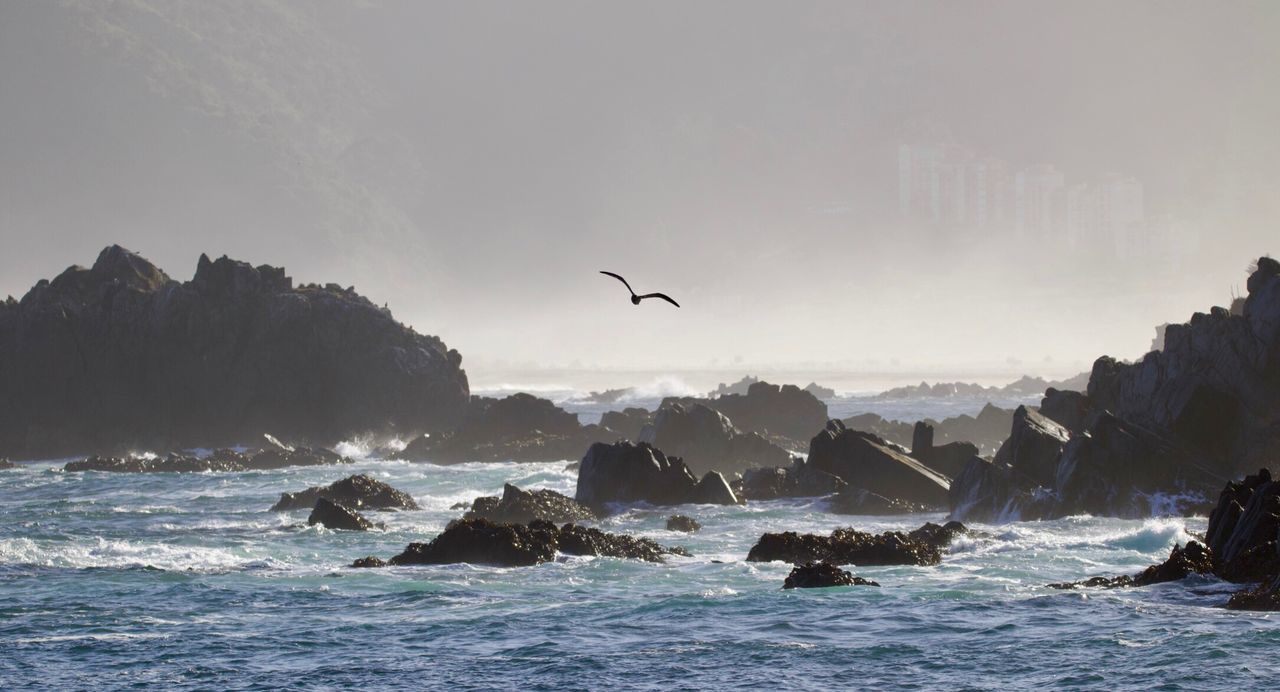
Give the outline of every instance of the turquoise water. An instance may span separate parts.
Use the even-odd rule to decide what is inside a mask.
[[[636,509],[601,523],[606,530],[643,535],[688,548],[694,556],[657,564],[612,559],[568,558],[531,568],[502,569],[467,565],[359,570],[344,567],[359,556],[397,554],[409,541],[429,539],[460,513],[452,504],[499,491],[504,481],[572,493],[576,478],[561,464],[435,466],[365,459],[351,467],[303,468],[237,474],[133,475],[61,472],[59,463],[34,464],[0,474],[0,688],[455,688],[462,689],[665,688],[1074,688],[1139,689],[1274,688],[1280,681],[1280,623],[1267,614],[1229,612],[1217,607],[1235,587],[1205,577],[1139,590],[1060,592],[1043,587],[1049,582],[1133,571],[1164,558],[1172,545],[1205,528],[1204,519],[1128,521],[1082,517],[980,528],[990,536],[959,541],[938,567],[852,567],[884,586],[782,591],[788,565],[744,563],[749,548],[764,531],[912,528],[939,515],[889,518],[841,517],[825,514],[814,501],[780,501],[740,507],[682,507],[705,526],[697,535],[672,534],[663,528],[669,510]],[[386,532],[346,533],[305,526],[305,512],[279,514],[266,511],[282,492],[330,482],[354,472],[368,472],[415,496],[423,510],[370,514],[388,525]]]

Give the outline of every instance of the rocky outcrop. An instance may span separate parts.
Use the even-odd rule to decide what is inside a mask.
[[[959,474],[970,460],[978,455],[978,447],[972,443],[959,441],[949,443],[939,446],[934,446],[934,426],[921,420],[914,427],[910,455],[948,478],[952,478]]]
[[[313,507],[319,499],[325,499],[353,510],[386,510],[390,509],[415,510],[420,509],[411,496],[383,482],[360,473],[325,486],[318,486],[294,493],[284,492],[277,503],[271,507],[271,511],[289,511]]]
[[[611,505],[644,502],[655,505],[673,505],[691,503],[716,504],[738,504],[738,499],[723,476],[716,472],[709,472],[699,481],[679,457],[668,457],[660,450],[645,443],[618,442],[613,444],[597,443],[591,446],[581,462],[575,496],[576,501],[599,511],[604,511]]]
[[[699,531],[702,527],[697,521],[690,517],[683,515],[674,515],[669,517],[666,523],[666,530],[687,533],[691,533]]]
[[[207,448],[240,444],[270,430],[285,438],[327,446],[359,434],[449,429],[456,422],[469,393],[460,355],[434,337],[417,334],[357,293],[334,285],[295,287],[283,269],[201,256],[193,280],[177,283],[145,259],[116,245],[104,249],[91,268],[71,267],[51,281],[41,280],[19,301],[0,302],[0,453],[19,458],[61,457],[103,450]]]
[[[646,409],[635,407],[628,407],[620,411],[609,411],[603,414],[600,421],[600,426],[616,434],[619,439],[638,441],[641,433],[645,427],[653,423],[654,419],[654,414]]]
[[[828,562],[836,565],[853,564],[861,566],[888,565],[936,565],[941,561],[942,551],[955,537],[968,531],[961,523],[951,522],[944,526],[927,524],[909,533],[894,531],[872,534],[849,529],[837,529],[828,536],[790,532],[764,534],[748,554],[747,560],[754,562],[783,561],[798,564],[817,562]]]
[[[570,524],[559,527],[548,521],[535,521],[528,524],[497,524],[484,519],[453,521],[444,531],[429,543],[412,543],[400,554],[392,558],[385,565],[423,565],[465,563],[504,566],[531,566],[554,559],[557,552],[569,555],[598,556],[637,559],[659,563],[668,555],[688,555],[684,550],[666,548],[649,539],[605,533],[596,529]],[[377,558],[364,558],[352,566],[376,566]]]
[[[1266,257],[1259,259],[1247,282],[1248,295],[1238,312],[1219,307],[1193,315],[1188,323],[1167,325],[1162,350],[1152,351],[1136,363],[1123,363],[1105,356],[1095,362],[1085,394],[1049,390],[1041,406],[1045,416],[1058,422],[1071,439],[1052,463],[1047,452],[1034,464],[1008,463],[1020,476],[1011,480],[995,504],[1014,501],[1019,494],[1033,493],[1043,500],[1038,516],[1059,516],[1078,512],[1122,516],[1193,512],[1202,509],[1223,482],[1280,456],[1280,263]],[[962,503],[979,494],[976,487],[961,486],[953,493]],[[965,474],[971,480],[986,480],[990,474]],[[952,515],[975,517],[956,505]]]
[[[468,512],[464,515],[464,519],[486,519],[495,523],[511,523],[526,524],[535,520],[555,522],[574,522],[597,518],[596,512],[568,497],[548,489],[530,491],[521,489],[511,484],[504,484],[503,495],[476,498]]]
[[[1063,589],[1082,588],[1096,588],[1141,587],[1184,579],[1193,574],[1212,574],[1214,566],[1211,552],[1203,545],[1195,541],[1189,541],[1186,546],[1176,545],[1165,562],[1147,568],[1142,572],[1132,576],[1124,575],[1117,577],[1094,577],[1080,582],[1048,584],[1050,588]]]
[[[821,563],[808,563],[794,567],[784,582],[783,589],[804,588],[819,588],[837,586],[881,586],[877,583],[861,577],[857,577],[833,564],[823,562]]]
[[[827,406],[812,394],[793,385],[775,385],[757,380],[750,384],[745,394],[726,394],[707,399],[685,398],[668,398],[663,401],[661,408],[676,404],[703,404],[724,414],[738,430],[757,433],[764,437],[789,448],[808,439],[825,424],[827,417]]]
[[[813,438],[810,444],[808,462],[813,468],[840,477],[853,489],[864,490],[890,499],[932,508],[947,506],[950,479],[872,434],[847,429],[839,420],[830,420],[825,429]]]
[[[748,470],[741,479],[734,482],[733,486],[736,494],[748,501],[765,500],[792,497],[817,497],[830,495],[839,491],[847,485],[842,479],[832,474],[816,469],[804,459],[795,458],[789,467],[764,468]]]
[[[683,458],[695,473],[714,471],[732,473],[755,467],[785,465],[791,457],[789,453],[755,433],[741,433],[725,415],[705,405],[696,403],[689,404],[669,403],[658,410],[652,424],[645,427],[638,440]]]
[[[933,445],[943,447],[955,443],[967,443],[977,447],[977,454],[988,455],[993,454],[1008,436],[1014,410],[1001,408],[987,403],[976,417],[963,414],[939,421],[932,419],[919,420],[915,425],[926,424],[933,429]],[[912,424],[896,421],[889,421],[874,413],[865,413],[843,419],[844,425],[850,429],[871,433],[892,443],[906,447],[915,447],[915,428]]]
[[[234,472],[269,470],[294,466],[312,466],[351,463],[350,459],[324,449],[281,447],[276,443],[271,447],[248,454],[228,449],[219,449],[204,457],[175,453],[171,453],[163,457],[151,455],[135,455],[124,457],[113,457],[96,455],[64,465],[64,470],[70,472],[97,471],[123,473],[179,473]]]
[[[523,393],[517,393],[502,399],[472,397],[461,424],[455,429],[444,433],[425,435],[413,440],[396,458],[442,464],[483,461],[546,462],[577,458],[592,442],[617,439],[618,435],[595,425],[582,426],[576,416],[556,406],[553,402]]]
[[[379,527],[377,525],[351,509],[333,502],[321,496],[316,501],[308,520],[308,525],[320,525],[333,530],[366,531]]]

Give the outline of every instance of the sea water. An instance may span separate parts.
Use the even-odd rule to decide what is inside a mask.
[[[827,514],[820,500],[792,499],[730,507],[634,508],[599,523],[607,531],[645,536],[692,552],[660,564],[609,558],[564,557],[536,567],[506,568],[466,565],[351,570],[347,565],[363,555],[393,556],[412,541],[429,540],[462,512],[453,505],[499,491],[504,482],[573,494],[577,476],[562,463],[433,465],[366,459],[352,465],[238,473],[176,474],[65,473],[54,461],[0,473],[0,688],[428,688],[479,689],[898,688],[1267,689],[1280,684],[1280,624],[1273,615],[1222,610],[1234,586],[1204,576],[1142,589],[1060,591],[1046,588],[1052,582],[1137,572],[1206,528],[1204,518],[1132,521],[1086,517],[974,527],[981,535],[956,541],[938,566],[848,567],[882,586],[782,591],[789,565],[746,563],[747,550],[766,531],[826,532],[841,525],[871,531],[912,528],[943,516],[857,517]],[[422,510],[368,513],[387,530],[356,534],[306,526],[307,512],[268,512],[280,493],[328,483],[361,471],[411,493]],[[695,517],[705,528],[691,535],[665,531],[665,518],[676,511]]]

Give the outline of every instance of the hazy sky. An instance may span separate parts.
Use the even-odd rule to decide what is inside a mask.
[[[856,3],[638,2],[67,2],[0,1],[0,295],[21,293],[72,263],[89,264],[104,245],[118,242],[149,257],[177,279],[190,279],[200,252],[286,266],[295,280],[351,284],[403,320],[461,350],[472,377],[521,363],[573,363],[656,369],[744,363],[878,369],[1006,365],[1013,370],[1056,372],[1085,367],[1099,354],[1135,357],[1148,346],[1155,325],[1228,301],[1250,258],[1277,250],[1280,186],[1280,4],[1269,2]],[[1175,253],[1097,261],[1098,253],[1027,252],[995,237],[916,228],[897,214],[897,146],[921,137],[944,137],[1014,164],[1053,163],[1071,181],[1119,172],[1144,183],[1148,216],[1169,218],[1193,244]],[[622,272],[640,290],[666,290],[685,306],[630,305],[623,290],[596,270]]]

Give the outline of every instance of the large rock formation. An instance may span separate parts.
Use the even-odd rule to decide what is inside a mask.
[[[729,474],[756,467],[777,466],[789,462],[791,454],[755,433],[741,433],[725,415],[703,404],[668,403],[657,412],[651,425],[645,427],[638,440],[684,459],[694,473],[705,473],[713,470]]]
[[[553,402],[523,393],[517,393],[502,399],[473,396],[462,421],[456,429],[444,433],[425,435],[414,440],[395,457],[415,461],[426,461],[442,464],[482,461],[544,462],[578,458],[584,448],[594,442],[619,439],[620,435],[596,425],[582,426],[576,416],[556,406]]]
[[[607,533],[569,523],[561,527],[547,521],[535,521],[528,524],[496,524],[484,519],[453,521],[444,532],[428,543],[412,543],[402,553],[389,560],[390,565],[422,565],[464,563],[506,566],[529,566],[552,560],[557,552],[569,555],[602,556],[637,559],[660,563],[666,555],[688,555],[684,550],[666,548],[649,539]],[[375,558],[363,558],[352,566],[380,566],[385,563]]]
[[[585,505],[554,491],[546,489],[533,491],[523,490],[511,484],[505,484],[502,496],[477,497],[463,519],[486,519],[495,523],[511,523],[526,524],[535,520],[558,522],[573,522],[597,518],[597,513]]]
[[[295,287],[283,269],[201,256],[193,280],[177,283],[145,259],[116,245],[104,249],[91,268],[71,267],[51,281],[41,280],[19,301],[0,302],[0,453],[22,458],[68,456],[102,450],[208,448],[242,443],[270,430],[285,439],[328,445],[358,434],[444,430],[455,424],[469,394],[460,355],[434,337],[417,334],[363,297],[335,285]]]
[[[934,445],[934,426],[924,421],[919,421],[914,427],[910,455],[926,464],[930,468],[950,478],[959,474],[970,459],[978,456],[979,448],[972,443],[961,441],[950,442],[942,445]]]
[[[976,417],[964,414],[940,420],[925,419],[916,423],[930,426],[933,430],[933,446],[944,447],[953,443],[969,443],[976,447],[979,454],[989,455],[994,453],[1008,435],[1014,411],[987,403]],[[871,433],[886,440],[905,447],[913,447],[915,443],[915,426],[909,423],[887,420],[875,413],[865,413],[842,419],[845,426],[851,429]]]
[[[308,518],[308,525],[321,525],[333,530],[367,531],[378,526],[350,508],[320,497],[316,501],[311,513]]]
[[[851,529],[836,529],[828,536],[790,532],[764,534],[748,554],[747,560],[755,562],[784,561],[796,564],[826,562],[836,565],[853,564],[861,566],[890,565],[936,565],[941,561],[942,551],[957,536],[967,534],[968,530],[956,521],[943,526],[928,524],[908,533],[891,531],[880,534],[872,534]]]
[[[600,426],[616,433],[619,438],[638,442],[641,433],[645,427],[653,423],[654,419],[654,414],[646,409],[637,407],[628,407],[620,411],[608,411],[603,414],[600,421]]]
[[[769,439],[789,447],[801,444],[822,428],[827,419],[827,406],[812,394],[793,385],[775,385],[757,380],[748,387],[746,394],[727,394],[707,399],[685,398],[680,399],[670,398],[663,401],[662,408],[675,403],[686,404],[703,404],[724,414],[738,430],[757,433]]]
[[[1041,406],[1043,417],[1055,421],[1052,445],[1032,429],[1031,441],[1047,443],[1030,454],[1015,454],[985,468],[971,462],[953,486],[953,517],[991,520],[993,507],[1009,509],[1004,518],[1048,517],[1083,512],[1106,515],[1129,516],[1200,511],[1225,480],[1280,456],[1280,262],[1263,257],[1248,279],[1248,295],[1238,315],[1221,307],[1166,328],[1163,348],[1130,365],[1105,356],[1095,362],[1086,393],[1049,389]],[[1010,443],[1033,427],[1016,416]],[[1035,499],[1031,513],[1017,508],[1026,497]],[[1052,449],[1065,435],[1066,440],[1056,455]]]
[[[318,499],[325,499],[354,510],[380,510],[391,509],[416,510],[420,508],[411,496],[383,482],[361,473],[338,481],[326,486],[316,486],[295,493],[283,492],[276,504],[271,507],[271,511],[287,511],[314,507]]]
[[[737,504],[739,500],[722,475],[716,472],[708,472],[699,481],[680,458],[667,456],[660,450],[645,443],[635,444],[625,441],[612,444],[598,443],[592,445],[581,461],[575,498],[579,502],[598,511],[606,510],[609,505],[645,502],[656,505],[672,505],[690,503],[719,504]]]
[[[947,506],[950,479],[934,470],[878,437],[870,434],[847,429],[840,421],[833,419],[810,443],[808,462],[813,468],[840,477],[853,489],[868,491],[887,498],[932,508]]]

